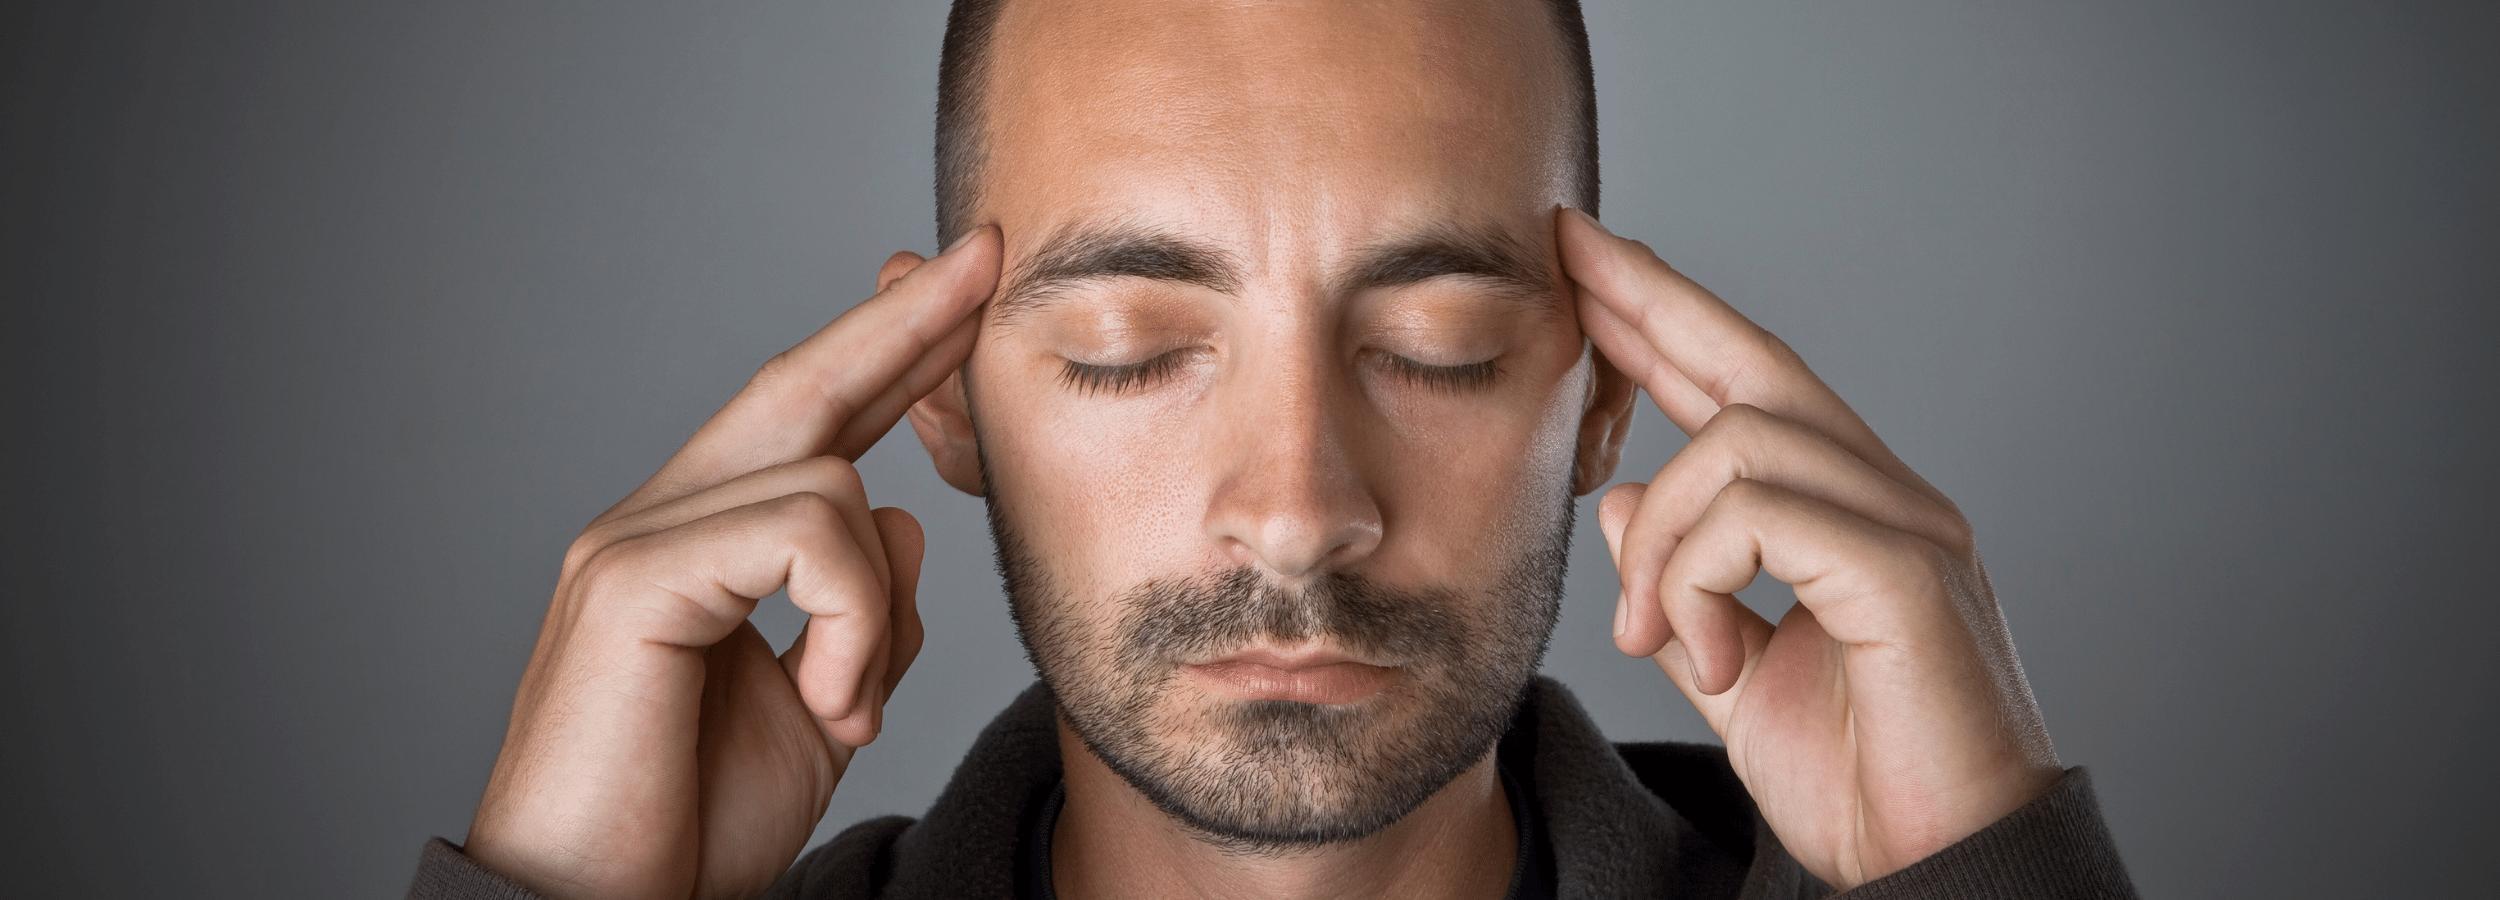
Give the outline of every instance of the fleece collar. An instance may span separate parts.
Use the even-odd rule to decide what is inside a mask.
[[[1688,744],[1611,744],[1565,687],[1542,675],[1534,681],[1499,751],[1528,775],[1554,856],[1558,893],[1562,897],[1736,896],[1750,867],[1776,865],[1777,859],[1753,859],[1759,822],[1716,747]],[[927,815],[898,833],[883,860],[885,896],[899,898],[1013,897],[1021,823],[1044,803],[1061,778],[1054,697],[1037,680],[984,729]],[[1800,883],[1800,893],[1820,893]]]

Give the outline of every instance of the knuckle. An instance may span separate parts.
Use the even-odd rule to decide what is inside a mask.
[[[1907,569],[1905,576],[1918,586],[1934,586],[1946,584],[1953,570],[1954,564],[1946,548],[1912,535],[1903,534],[1899,539],[1900,546],[1893,556],[1903,561]]]
[[[1975,551],[1976,540],[1975,529],[1967,519],[1955,511],[1945,515],[1938,534],[1939,543],[1943,550],[1957,558],[1967,557]]]
[[[811,538],[832,534],[838,526],[841,510],[840,504],[830,495],[811,490],[801,490],[783,496],[779,501],[783,518],[791,524],[795,534]]]
[[[816,490],[797,490],[784,495],[779,500],[791,514],[803,518],[816,518],[838,514],[838,505],[832,496]]]
[[[1685,378],[1683,371],[1675,366],[1673,362],[1661,355],[1652,359],[1637,372],[1627,373],[1633,375],[1636,382],[1640,384],[1670,384]],[[1639,325],[1635,324],[1633,328],[1638,329]],[[1646,318],[1646,311],[1641,315]]]
[[[1717,521],[1718,528],[1733,532],[1747,532],[1769,524],[1796,500],[1796,495],[1773,482],[1751,477],[1738,477],[1730,481],[1713,500],[1704,513],[1704,518]],[[1694,531],[1701,531],[1701,524],[1696,524]]]
[[[1749,342],[1739,338],[1725,365],[1710,371],[1706,376],[1696,379],[1695,383],[1706,395],[1724,406],[1730,403],[1732,398],[1757,395],[1757,384],[1772,363],[1768,354],[1762,350],[1757,341]]]
[[[1748,477],[1739,476],[1731,479],[1714,494],[1688,529],[1687,540],[1706,532],[1713,533],[1733,528],[1742,528],[1741,522],[1770,500],[1773,488],[1765,482]]]
[[[1806,381],[1813,381],[1812,368],[1803,354],[1796,349],[1793,345],[1774,335],[1770,339],[1772,349],[1779,371],[1801,378]]]
[[[1738,474],[1755,471],[1749,464],[1755,451],[1774,424],[1772,414],[1756,405],[1740,402],[1732,402],[1723,405],[1703,426],[1694,438],[1694,443],[1704,446],[1709,452],[1728,459]]]
[[[749,383],[754,386],[768,386],[786,381],[795,363],[789,350],[784,350],[773,355],[759,365]]]
[[[613,542],[606,534],[603,527],[594,526],[576,537],[566,548],[560,568],[560,580],[571,580],[578,577],[593,559],[598,554]]]
[[[1722,504],[1737,508],[1749,508],[1759,506],[1773,500],[1777,490],[1767,482],[1753,478],[1740,476],[1731,480],[1720,492],[1712,505],[1717,506]]]
[[[835,392],[800,355],[801,346],[793,346],[774,355],[761,364],[749,381],[748,391],[764,399],[768,404],[794,410],[810,405],[836,402]]]
[[[802,481],[810,486],[811,491],[830,497],[865,498],[865,483],[856,466],[837,456],[828,455],[811,458],[800,463]]]
[[[804,692],[802,699],[812,715],[819,720],[830,721],[837,721],[849,711],[835,705],[832,692],[830,688],[824,690]]]
[[[1765,357],[1783,364],[1799,362],[1801,355],[1787,342],[1777,334],[1768,329],[1756,327],[1756,338],[1759,348]]]
[[[1777,381],[1778,373],[1792,371],[1802,363],[1796,352],[1777,336],[1766,329],[1757,326],[1752,329],[1751,341],[1739,341],[1743,345],[1731,364],[1702,386],[1711,396],[1725,402],[1727,397],[1756,395],[1758,388],[1766,388],[1764,381]]]
[[[1741,401],[1737,401],[1724,404],[1705,427],[1716,425],[1723,429],[1738,429],[1759,428],[1772,416],[1769,412],[1757,405]],[[1721,420],[1725,420],[1725,424],[1720,424]]]
[[[600,596],[613,593],[620,581],[630,578],[637,567],[636,559],[640,556],[640,538],[602,544],[585,552],[573,578],[585,596]]]
[[[826,495],[811,491],[800,491],[785,496],[782,500],[784,506],[783,527],[780,532],[787,548],[795,555],[825,564],[840,557],[831,555],[851,537],[842,519],[840,502]]]

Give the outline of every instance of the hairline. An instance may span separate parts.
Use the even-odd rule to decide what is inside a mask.
[[[994,33],[1006,0],[953,0],[941,45],[934,148],[934,185],[938,246],[947,246],[973,226],[971,211],[978,208],[982,190],[980,174],[987,158],[982,111]],[[1532,0],[1546,6],[1564,55],[1566,89],[1572,94],[1579,141],[1575,155],[1574,205],[1593,215],[1598,213],[1600,189],[1598,126],[1592,56],[1579,0]]]

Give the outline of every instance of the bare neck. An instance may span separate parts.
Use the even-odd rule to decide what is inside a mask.
[[[1165,814],[1094,755],[1062,720],[1058,728],[1066,796],[1050,842],[1050,863],[1055,893],[1068,900],[1113,900],[1136,897],[1260,900],[1352,896],[1503,897],[1516,861],[1514,824],[1491,751],[1407,816],[1371,837],[1277,855],[1244,855],[1211,845]]]

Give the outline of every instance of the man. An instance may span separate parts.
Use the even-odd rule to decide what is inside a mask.
[[[1335,897],[2130,895],[2085,776],[2055,756],[1958,508],[1901,462],[1785,345],[1649,252],[1597,224],[1593,91],[1577,8],[1554,0],[1231,4],[961,2],[950,17],[938,109],[941,254],[889,258],[874,296],[772,361],[643,486],[593,522],[570,551],[466,846],[428,845],[416,896]],[[913,592],[925,557],[921,530],[907,512],[871,506],[850,463],[906,415],[946,481],[986,500],[1013,616],[1041,680],[985,731],[927,816],[864,821],[790,866],[922,642]],[[1535,676],[1556,618],[1574,499],[1605,485],[1643,391],[1693,440],[1652,479],[1609,489],[1597,518],[1625,586],[1614,613],[1617,650],[1652,658],[1727,746],[1608,745],[1562,686]],[[757,600],[785,588],[810,622],[778,658],[746,618]],[[1794,585],[1800,602],[1775,627],[1730,597],[1760,571]]]

